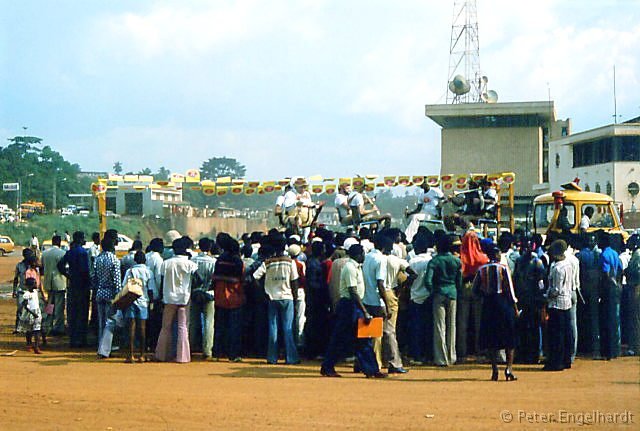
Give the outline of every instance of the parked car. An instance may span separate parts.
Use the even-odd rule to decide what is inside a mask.
[[[129,237],[123,234],[118,234],[118,243],[116,246],[116,254],[120,257],[129,252],[133,245],[133,240]]]
[[[61,216],[68,216],[73,215],[73,210],[72,210],[68,208],[63,208],[61,211]]]
[[[5,254],[9,254],[13,252],[15,247],[13,240],[8,236],[0,235],[0,256],[4,256]]]
[[[78,213],[78,215],[84,217],[88,217],[90,213],[88,210],[80,210]]]
[[[41,251],[43,252],[51,248],[52,248],[52,241],[50,240],[46,240],[44,241],[43,241],[40,247]],[[63,250],[68,251],[69,249],[69,245],[67,241],[65,240],[61,240],[61,244],[60,248]]]

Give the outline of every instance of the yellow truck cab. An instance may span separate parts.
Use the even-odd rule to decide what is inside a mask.
[[[629,235],[625,232],[621,223],[617,208],[613,200],[610,196],[600,193],[586,192],[574,183],[563,185],[564,190],[554,192],[541,195],[534,199],[534,216],[533,220],[534,232],[544,235],[551,233],[561,233],[564,228],[574,234],[581,233],[580,225],[582,217],[587,213],[593,213],[589,219],[589,225],[587,232],[602,230],[612,234],[622,234],[626,241]]]

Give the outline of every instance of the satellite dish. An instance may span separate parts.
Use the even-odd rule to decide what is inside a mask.
[[[488,103],[497,103],[498,99],[498,95],[496,91],[492,90],[490,90],[485,93],[483,93],[483,100],[485,100],[487,104]]]
[[[468,81],[464,77],[460,75],[456,75],[450,83],[449,81],[449,88],[451,92],[457,95],[462,95],[468,93],[470,90],[470,85]]]

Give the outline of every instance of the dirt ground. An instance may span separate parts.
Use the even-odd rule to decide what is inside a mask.
[[[0,430],[174,430],[227,429],[312,429],[332,430],[355,429],[387,430],[464,429],[581,429],[580,423],[595,422],[588,429],[640,429],[640,361],[636,358],[623,358],[608,362],[578,359],[572,369],[559,373],[543,373],[540,366],[516,366],[514,370],[520,380],[513,382],[491,382],[489,365],[472,364],[442,369],[431,367],[414,367],[408,375],[373,381],[351,373],[346,365],[338,368],[344,377],[338,380],[319,377],[317,361],[295,366],[269,366],[258,360],[247,360],[241,363],[195,361],[189,364],[156,363],[126,364],[119,357],[97,362],[94,350],[67,349],[62,339],[54,340],[44,354],[37,356],[26,350],[23,338],[11,334],[15,303],[5,294],[0,301]],[[0,257],[0,279],[4,293],[13,268],[20,256]],[[626,416],[605,416],[626,412]]]

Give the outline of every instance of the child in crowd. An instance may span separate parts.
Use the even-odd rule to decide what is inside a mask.
[[[138,335],[137,339],[139,347],[139,353],[138,362],[142,362],[148,360],[144,353],[146,344],[146,321],[148,317],[149,292],[155,291],[155,281],[146,265],[146,258],[143,251],[139,250],[134,253],[134,259],[135,265],[127,270],[124,276],[123,286],[126,286],[129,279],[137,279],[142,282],[143,294],[124,312],[129,331],[129,350],[125,362],[132,363],[134,359],[133,351],[136,338],[136,328],[138,328]]]
[[[32,345],[32,336],[34,340],[33,347],[33,351],[36,355],[41,353],[40,346],[40,336],[41,332],[42,316],[40,308],[39,297],[37,289],[37,282],[35,278],[30,277],[25,279],[25,287],[26,291],[23,293],[21,307],[20,311],[19,330],[25,332],[27,347]]]

